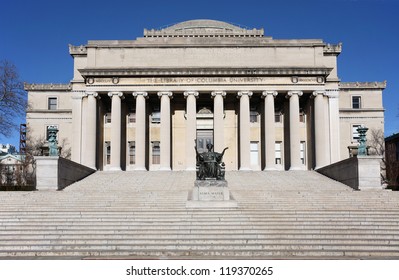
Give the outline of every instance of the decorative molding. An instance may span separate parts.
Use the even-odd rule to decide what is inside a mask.
[[[336,45],[330,44],[328,44],[324,45],[323,50],[324,54],[332,54],[337,55],[341,53],[342,49],[342,43],[340,43]]]
[[[87,55],[87,47],[83,45],[77,46],[76,46],[69,44],[69,53],[72,55]]]
[[[339,98],[339,90],[337,89],[327,89],[325,95],[326,96],[330,98]]]
[[[342,89],[385,89],[387,85],[387,81],[379,82],[375,81],[377,82],[340,82],[339,84],[339,88]]]
[[[121,77],[132,76],[193,76],[201,76],[273,76],[277,75],[282,76],[322,76],[324,77],[329,75],[332,69],[327,67],[323,68],[287,68],[281,67],[283,68],[169,68],[165,69],[161,68],[147,68],[125,69],[122,68],[118,69],[78,69],[82,76],[88,79],[87,81],[90,85],[90,82],[94,83],[93,77],[110,77],[117,76]]]
[[[312,94],[313,97],[315,97],[320,94],[321,95],[324,97],[325,96],[327,96],[326,92],[322,90],[316,90],[318,91],[313,91]]]
[[[31,83],[33,84],[25,83],[24,84],[24,90],[31,91],[41,91],[45,90],[50,91],[70,91],[72,90],[72,86],[70,83],[66,84],[52,84],[54,83],[48,84],[37,84]]]

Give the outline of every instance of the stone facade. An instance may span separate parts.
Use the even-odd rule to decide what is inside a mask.
[[[47,85],[27,84],[30,109],[27,113],[27,121],[32,137],[45,137],[47,125],[58,125],[60,139],[66,138],[72,149],[72,160],[98,170],[195,170],[194,139],[200,149],[211,141],[217,152],[229,146],[224,158],[227,170],[290,170],[315,169],[348,157],[347,147],[356,141],[352,126],[359,124],[383,129],[382,91],[386,83],[340,83],[337,72],[337,57],[341,51],[341,45],[329,45],[318,39],[294,40],[277,40],[264,35],[263,29],[246,29],[222,22],[209,20],[194,20],[177,24],[161,30],[144,30],[144,37],[125,41],[89,41],[85,46],[70,46],[69,51],[74,60],[73,80],[68,85]]]

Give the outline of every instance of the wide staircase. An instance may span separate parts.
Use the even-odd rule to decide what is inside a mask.
[[[147,258],[191,259],[210,258],[233,259],[265,258],[270,259],[335,259],[368,258],[374,259],[399,258],[399,192],[383,191],[354,191],[348,187],[312,171],[292,171],[288,172],[227,172],[226,176],[231,192],[238,204],[238,208],[186,208],[187,197],[195,179],[195,172],[98,172],[62,191],[0,192],[0,259],[36,259],[59,258],[63,259],[100,258],[135,259]]]

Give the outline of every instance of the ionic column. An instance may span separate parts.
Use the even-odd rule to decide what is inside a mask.
[[[198,98],[199,94],[197,91],[185,91],[184,95],[186,99],[186,170],[196,170],[196,153],[194,147],[194,142],[196,138],[196,127],[197,129],[196,120],[196,98]]]
[[[174,94],[171,92],[158,92],[158,95],[161,99],[161,116],[160,139],[160,170],[166,171],[171,170],[171,116],[170,103],[170,99]]]
[[[214,116],[213,123],[214,129],[213,127],[214,135],[214,151],[222,151],[224,148],[224,104],[223,99],[226,95],[226,91],[215,91],[211,93],[211,95],[214,99],[214,112],[213,110]]]
[[[82,141],[82,104],[83,92],[76,91],[72,93],[72,141],[71,158],[73,162],[82,163],[81,151]]]
[[[247,170],[251,170],[250,153],[250,104],[249,99],[252,95],[252,92],[248,91],[239,91],[238,94],[238,98],[240,98],[240,114],[239,118],[240,144],[240,166],[239,170],[245,171]]]
[[[82,163],[87,166],[93,169],[96,169],[96,142],[97,136],[96,132],[97,132],[96,128],[97,124],[96,122],[97,118],[97,102],[98,92],[86,92],[85,95],[87,98],[86,116],[85,121],[86,123],[85,134],[82,152]]]
[[[135,141],[135,153],[136,157],[135,162],[135,170],[146,170],[145,163],[146,141],[146,103],[145,99],[149,96],[147,92],[133,92],[132,94],[136,100],[136,118]]]
[[[290,133],[289,131],[290,139],[290,161],[291,163],[290,170],[302,170],[302,164],[300,158],[300,131],[299,126],[300,128],[299,109],[299,97],[303,95],[302,91],[289,91],[286,97],[289,98],[289,125]]]
[[[327,133],[326,128],[326,113],[324,103],[324,99],[325,91],[314,91],[313,96],[315,97],[314,102],[314,115],[315,121],[314,119],[315,133],[315,154],[316,152],[315,158],[316,160],[315,169],[317,169],[327,165],[328,164],[327,157],[329,153],[326,136]]]
[[[277,91],[263,91],[263,97],[265,98],[264,111],[264,126],[265,124],[264,130],[265,136],[264,134],[265,144],[265,170],[276,170],[275,159],[275,111],[274,100],[278,93]]]
[[[112,98],[111,109],[111,147],[110,170],[116,171],[121,170],[121,101],[124,97],[122,92],[109,92],[108,95]]]

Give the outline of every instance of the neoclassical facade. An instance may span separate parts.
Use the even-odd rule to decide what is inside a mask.
[[[341,44],[335,45],[327,44],[318,39],[294,40],[277,40],[264,35],[263,29],[246,29],[223,22],[210,20],[191,20],[159,30],[144,30],[144,37],[125,41],[90,41],[84,46],[69,46],[70,55],[74,58],[74,73],[70,84],[26,84],[30,106],[26,116],[31,137],[45,138],[48,125],[56,125],[59,129],[59,142],[72,149],[72,160],[99,170],[195,170],[195,141],[200,151],[205,149],[207,143],[213,143],[216,152],[228,147],[224,159],[226,170],[292,170],[315,169],[349,157],[348,147],[357,144],[356,126],[365,125],[372,129],[383,129],[382,93],[386,82],[341,83],[337,71],[337,57],[341,51]]]

